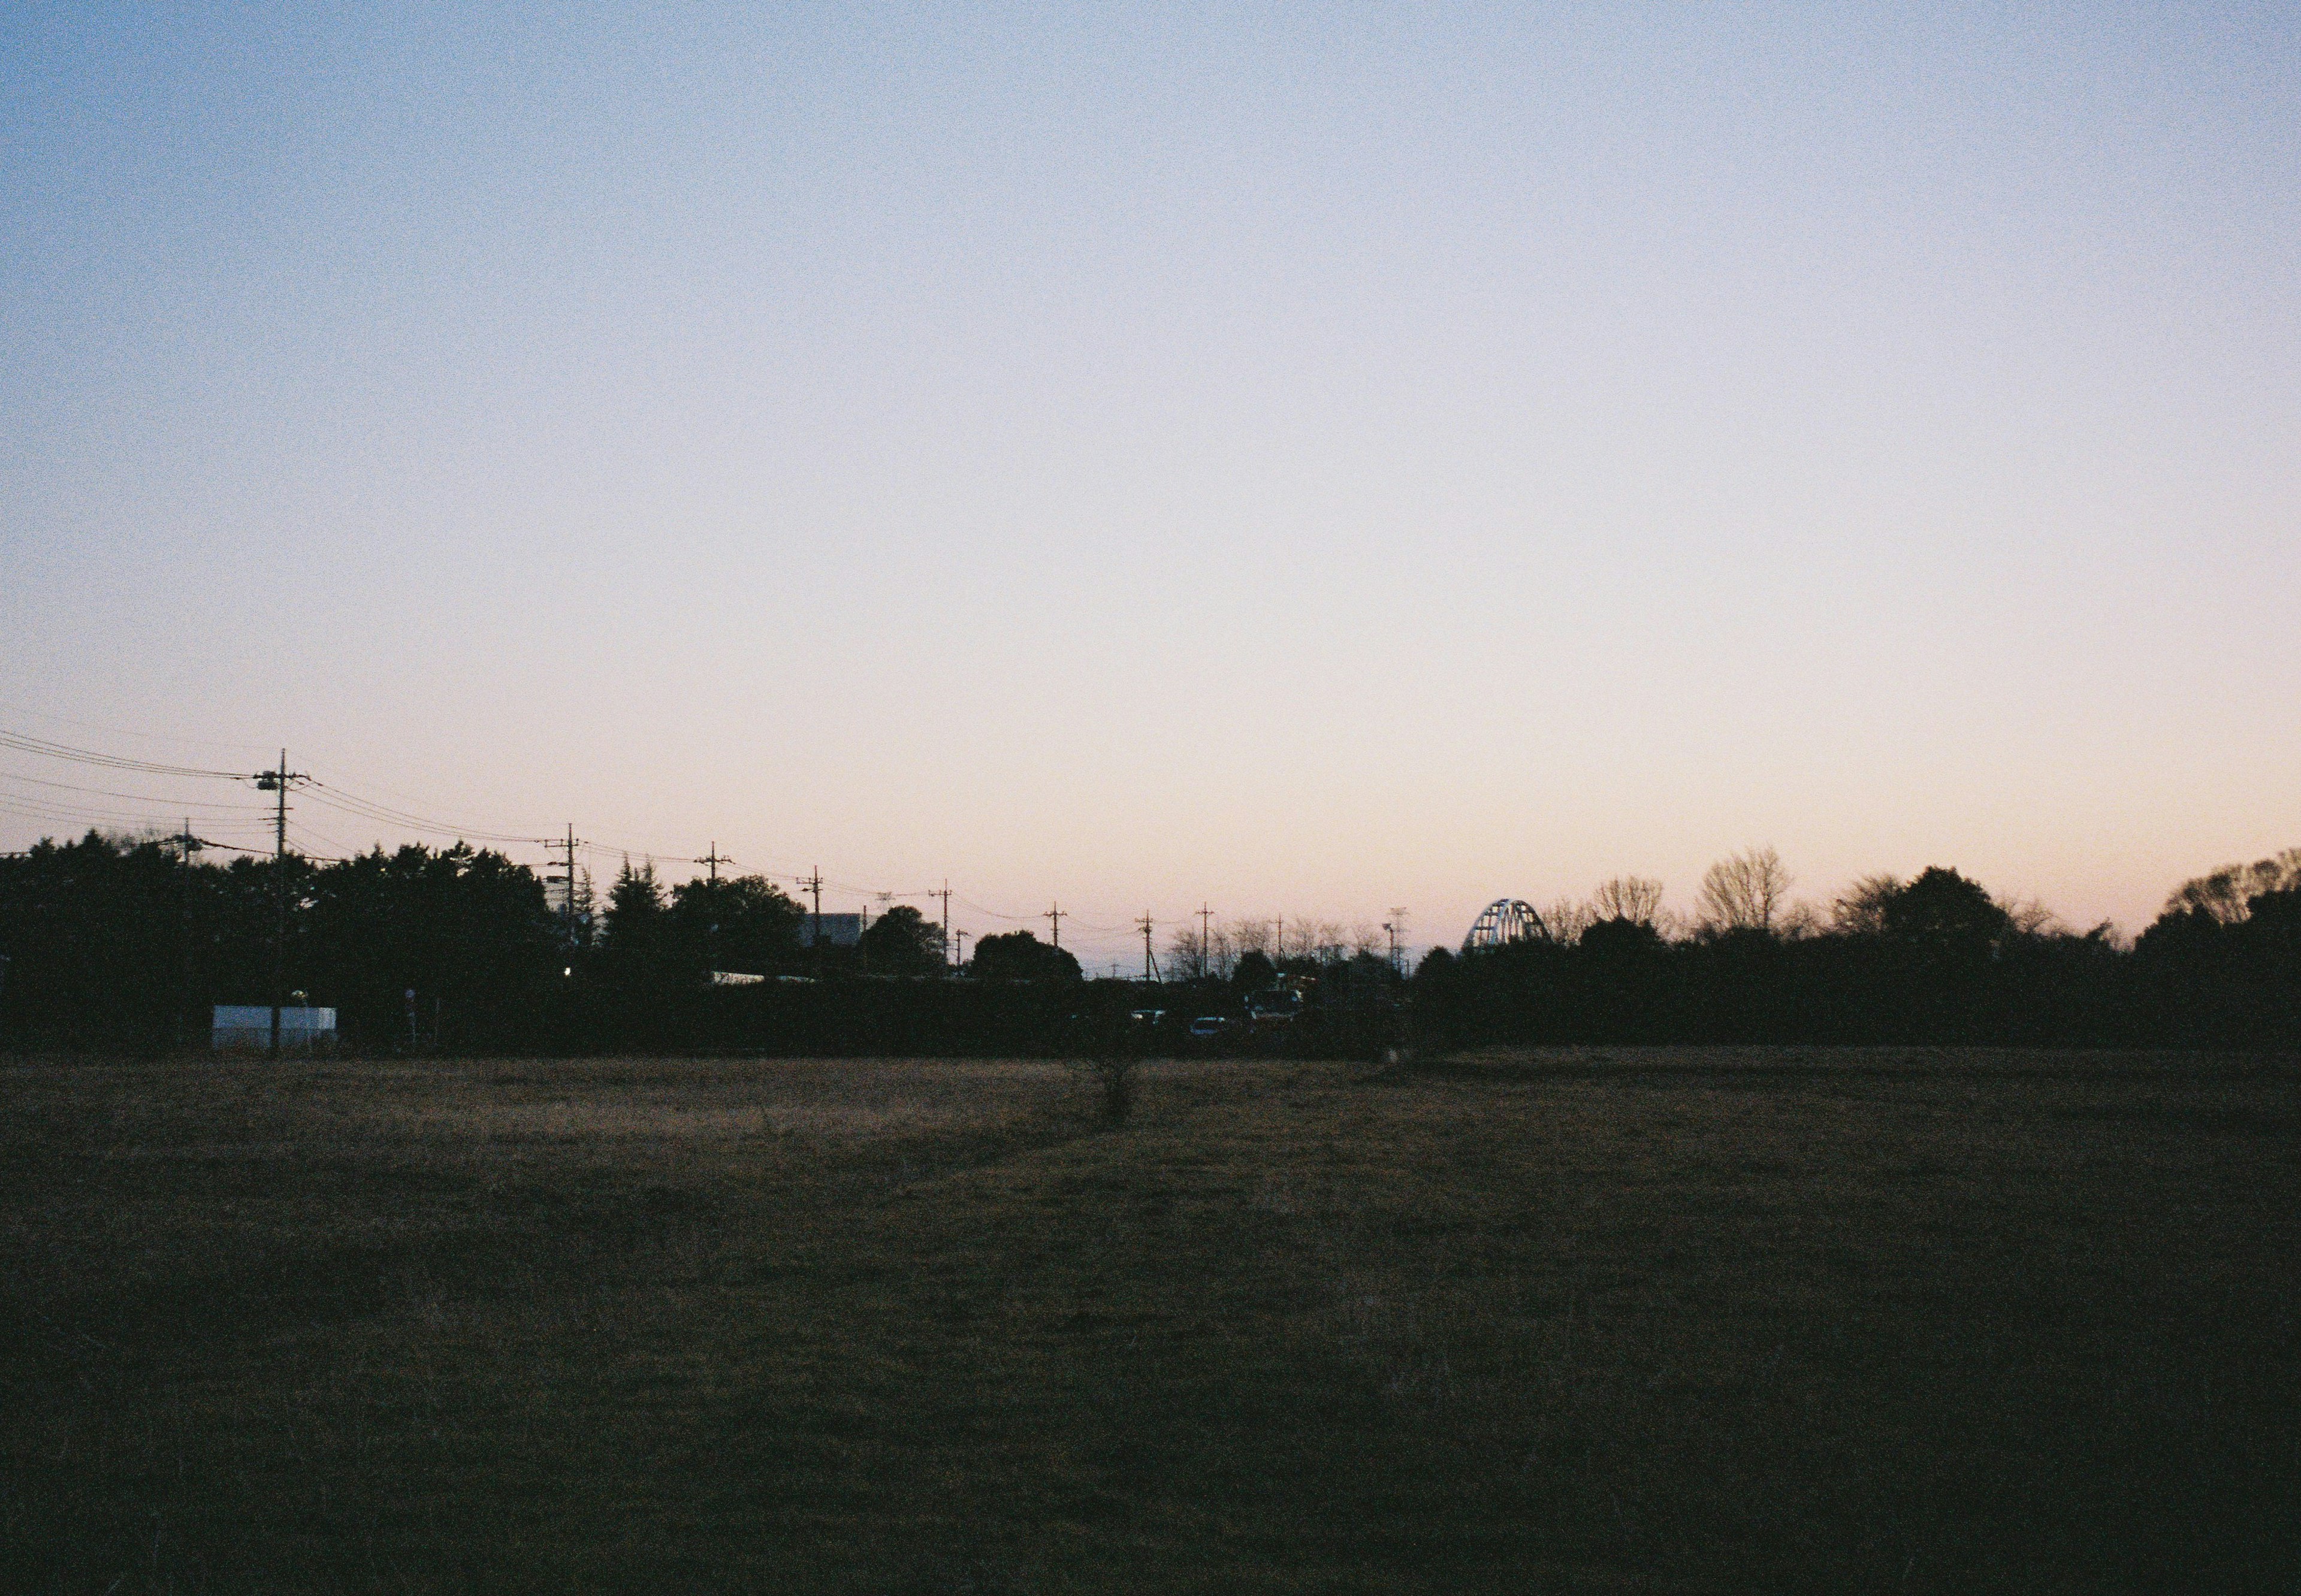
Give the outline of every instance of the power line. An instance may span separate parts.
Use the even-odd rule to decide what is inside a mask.
[[[180,811],[184,808],[245,809],[249,806],[219,800],[193,800],[87,787],[29,776],[17,772],[0,771],[0,780],[18,781],[46,788],[168,806]]]
[[[66,805],[26,795],[0,792],[0,811],[47,823],[71,825],[85,824],[119,829],[147,828],[167,823],[164,816],[151,813],[119,810],[99,806]],[[247,815],[240,817],[209,816],[205,823],[219,830],[266,823],[260,816]]]
[[[315,781],[312,784],[319,790],[310,795],[317,801],[352,815],[417,831],[474,840],[532,845],[543,840],[532,834],[517,834],[444,821],[382,805],[331,784]]]
[[[155,733],[146,731],[128,729],[60,715],[11,703],[0,705],[0,710],[12,717],[22,716],[142,742],[175,745],[190,748],[228,749],[236,752],[252,752],[267,747],[263,743],[183,737]]]
[[[21,733],[0,729],[0,746],[46,757],[93,765],[101,767],[188,778],[234,780],[247,780],[247,773],[218,770],[149,761],[85,749]]]

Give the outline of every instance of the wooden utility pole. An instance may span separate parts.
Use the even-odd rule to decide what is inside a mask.
[[[559,849],[565,852],[565,880],[563,909],[564,939],[570,960],[577,945],[575,882],[577,878],[575,859],[577,848],[586,845],[583,840],[575,838],[570,823],[564,841],[548,839],[543,845],[547,850]]]
[[[1159,978],[1153,949],[1153,929],[1155,921],[1148,911],[1137,922],[1142,932],[1145,953],[1144,979],[1147,983],[1155,983]]]
[[[186,1034],[186,1022],[192,1015],[193,963],[192,910],[190,898],[192,855],[212,845],[191,833],[188,815],[180,832],[170,840],[177,846],[180,855],[178,879],[179,939],[181,948],[176,1024],[173,1028],[173,1039],[180,1045],[188,1045],[192,1038]]]
[[[709,844],[707,855],[688,862],[707,864],[709,884],[707,910],[707,979],[716,969],[719,920],[722,907],[716,891],[719,865],[735,864],[734,859],[717,854],[715,840]]]
[[[1065,912],[1060,910],[1058,900],[1042,917],[1050,919],[1052,928],[1052,945],[1059,949],[1059,924]]]
[[[813,912],[811,945],[816,966],[819,974],[823,962],[821,892],[823,883],[818,865],[800,884],[811,893]]]
[[[275,923],[272,957],[269,1057],[275,1061],[280,1057],[282,1014],[285,996],[285,959],[289,922],[289,901],[285,864],[285,831],[288,791],[292,783],[309,780],[304,773],[289,772],[283,748],[277,771],[260,773],[255,780],[258,790],[276,792],[274,897],[275,900]]]

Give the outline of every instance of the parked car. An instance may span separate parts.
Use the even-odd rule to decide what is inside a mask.
[[[1222,1015],[1202,1015],[1192,1020],[1188,1033],[1194,1039],[1204,1040],[1217,1039],[1226,1034],[1233,1023]]]

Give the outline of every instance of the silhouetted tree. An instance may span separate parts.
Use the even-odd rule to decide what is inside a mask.
[[[1882,916],[1884,935],[1904,947],[1971,959],[1987,957],[2012,925],[2011,917],[1986,890],[1952,868],[1930,866],[1887,903]]]
[[[918,909],[906,904],[891,907],[862,932],[858,946],[869,971],[883,974],[925,976],[941,974],[945,963],[941,926],[925,919]]]
[[[1615,958],[1658,954],[1665,945],[1658,930],[1651,921],[1643,921],[1618,915],[1594,923],[1584,930],[1577,944],[1581,952],[1598,958]]]
[[[673,962],[698,975],[719,970],[763,974],[791,967],[798,961],[803,907],[765,877],[752,875],[712,881],[699,877],[674,889],[664,923]]]
[[[518,1033],[522,1010],[533,1006],[554,965],[557,931],[537,876],[498,854],[459,843],[440,852],[410,844],[388,856],[379,848],[314,873],[299,922],[295,969],[315,999],[339,1007],[339,1022],[350,1040],[434,1045],[452,1036],[474,1044]],[[410,1038],[406,993],[415,993],[414,1036]]]
[[[1860,877],[1836,898],[1829,907],[1828,930],[1836,935],[1876,937],[1885,933],[1887,907],[1904,890],[1904,882],[1888,873]]]
[[[656,989],[682,974],[690,981],[698,978],[695,969],[676,970],[682,950],[669,939],[665,898],[651,860],[635,866],[626,856],[610,890],[591,969],[610,986],[627,992]]]
[[[2249,865],[2230,865],[2184,883],[2170,896],[2163,912],[2169,915],[2185,912],[2201,913],[2223,924],[2239,923],[2251,915],[2253,901],[2263,895],[2301,889],[2301,848],[2292,848]]]
[[[1082,979],[1079,963],[1067,950],[1042,942],[1027,929],[984,937],[980,940],[968,969],[977,980],[999,982],[1028,981],[1045,982],[1075,982]]]
[[[1243,992],[1268,989],[1276,982],[1279,973],[1277,966],[1268,955],[1259,948],[1251,948],[1242,954],[1234,963],[1230,981],[1233,987]]]

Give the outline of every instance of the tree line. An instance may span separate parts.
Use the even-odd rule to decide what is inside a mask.
[[[2107,923],[2079,932],[2033,902],[2000,898],[1953,867],[1933,866],[1907,881],[1885,873],[1862,878],[1825,906],[1792,901],[1791,879],[1772,848],[1720,860],[1705,875],[1690,920],[1665,912],[1661,882],[1632,875],[1605,882],[1588,900],[1559,902],[1542,912],[1543,934],[1499,947],[1426,956],[1413,981],[1416,1024],[1425,1040],[1443,1046],[1494,1043],[1900,1043],[2048,1046],[2163,1045],[2274,1049],[2301,1045],[2301,848],[2249,865],[2229,865],[2177,888],[2157,919],[2128,946]]]
[[[598,902],[582,879],[555,901],[536,873],[486,848],[410,846],[337,862],[242,857],[219,865],[187,854],[177,841],[90,834],[0,859],[0,1041],[12,1048],[165,1049],[205,1046],[211,1004],[268,1004],[273,995],[336,1008],[346,1043],[364,1049],[574,1052],[693,1047],[833,1051],[999,1052],[1103,1045],[1141,1006],[1237,1016],[1245,994],[1283,983],[1308,999],[1292,1046],[1353,1049],[1410,1038],[1424,1048],[1512,1042],[1909,1042],[2281,1047],[2301,1044],[2301,849],[2186,882],[2130,946],[2104,926],[2078,932],[2033,904],[2002,900],[1952,868],[1862,879],[1828,905],[1799,904],[1772,849],[1749,850],[1711,867],[1688,918],[1669,915],[1660,882],[1627,875],[1541,910],[1542,934],[1495,948],[1428,953],[1408,980],[1392,964],[1393,928],[1303,920],[1198,922],[1169,939],[1156,998],[1124,982],[1084,982],[1074,957],[1024,931],[982,938],[962,982],[950,982],[941,929],[908,905],[889,908],[849,948],[814,945],[807,908],[758,875],[661,882],[652,865],[626,863]]]

